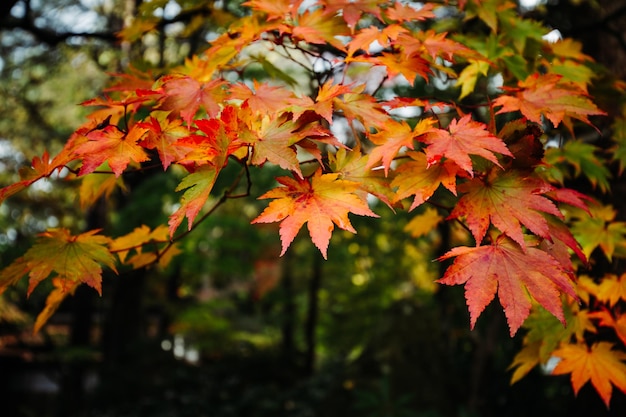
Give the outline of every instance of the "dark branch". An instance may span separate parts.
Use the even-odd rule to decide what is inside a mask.
[[[49,45],[54,46],[67,40],[67,39],[76,37],[90,39],[97,39],[112,43],[121,41],[114,31],[86,32],[59,32],[52,29],[39,27],[35,24],[27,2],[27,11],[23,18],[16,18],[10,15],[10,10],[18,0],[10,0],[6,3],[2,3],[0,7],[0,18],[0,30],[5,30],[22,29],[32,34],[40,41]],[[186,10],[171,19],[161,19],[156,26],[157,30],[162,30],[168,25],[179,22],[187,23],[197,16],[207,17],[211,14],[211,10],[207,8],[194,8],[196,9]],[[7,7],[9,9],[4,12]]]
[[[40,41],[52,46],[56,46],[58,44],[66,41],[67,39],[75,37],[99,39],[112,43],[117,41],[116,35],[112,32],[59,32],[46,28],[41,28],[35,25],[33,21],[28,17],[20,18],[15,18],[10,15],[0,20],[0,30],[6,30],[21,29],[30,33]]]

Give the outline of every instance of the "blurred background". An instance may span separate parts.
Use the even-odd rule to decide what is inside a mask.
[[[256,183],[250,199],[229,201],[183,241],[184,250],[167,269],[140,270],[104,276],[102,297],[90,288],[80,286],[38,334],[32,332],[34,318],[42,308],[52,284],[44,283],[26,299],[26,281],[0,295],[0,416],[164,416],[223,417],[230,416],[489,417],[626,415],[626,399],[616,392],[609,412],[590,386],[584,387],[575,399],[568,378],[550,376],[538,369],[512,387],[508,367],[521,345],[521,335],[511,339],[499,305],[491,304],[471,332],[462,287],[440,288],[433,281],[441,276],[441,265],[431,262],[454,236],[437,230],[414,238],[409,216],[379,207],[380,220],[352,218],[359,235],[336,233],[326,262],[307,240],[297,240],[283,258],[275,226],[250,226],[249,222],[265,205],[254,198],[273,183],[272,171],[251,171]],[[206,47],[206,40],[244,13],[239,1],[161,0],[4,0],[0,5],[0,187],[17,180],[19,168],[47,149],[54,155],[91,110],[77,105],[100,94],[110,80],[109,75],[138,68],[160,74]],[[180,180],[175,174],[153,171],[124,179],[134,198],[120,192],[83,210],[75,200],[76,183],[45,179],[4,202],[0,209],[0,267],[4,267],[27,250],[35,235],[49,227],[85,228],[102,227],[114,235],[123,235],[142,223],[152,227],[163,224],[180,194],[172,192]],[[584,51],[620,76],[626,72],[626,1],[521,1],[519,11],[584,42]],[[115,34],[125,28],[128,41],[120,42]],[[276,68],[267,62],[258,71],[270,73]],[[227,171],[216,189],[229,185]]]

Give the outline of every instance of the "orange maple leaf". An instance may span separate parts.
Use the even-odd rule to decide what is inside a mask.
[[[349,86],[341,84],[334,84],[334,80],[330,79],[319,88],[313,109],[315,112],[331,123],[333,122],[333,104],[336,102],[340,102],[340,100],[335,101],[334,99],[353,90]]]
[[[425,3],[421,8],[417,9],[409,5],[398,2],[394,2],[392,7],[388,7],[384,10],[387,17],[393,21],[402,22],[412,22],[435,18],[436,16],[433,11],[435,5],[432,3]]]
[[[366,85],[361,85],[352,88],[350,92],[346,92],[341,98],[333,97],[333,104],[336,110],[343,112],[343,116],[351,123],[355,118],[360,121],[366,128],[373,127],[378,129],[382,129],[389,119],[389,115],[385,111],[372,95],[362,93]]]
[[[426,155],[421,152],[408,152],[406,154],[412,159],[400,165],[396,170],[396,176],[390,185],[393,188],[397,187],[396,196],[394,201],[399,201],[407,197],[414,195],[414,199],[409,210],[410,211],[427,201],[441,185],[456,195],[456,178],[458,171],[458,167],[452,163],[445,163],[429,167],[426,160]]]
[[[129,132],[122,131],[115,126],[109,125],[100,130],[93,130],[85,135],[89,140],[77,146],[75,152],[78,158],[82,158],[82,165],[79,171],[79,175],[83,175],[91,173],[104,163],[107,162],[117,178],[119,177],[131,161],[138,163],[149,160],[148,156],[138,142],[146,132],[148,130],[136,124],[132,126]]]
[[[319,168],[311,179],[305,178],[280,177],[276,179],[284,187],[277,187],[262,195],[260,199],[274,199],[262,213],[251,222],[254,223],[269,223],[281,221],[280,232],[282,247],[281,257],[285,252],[305,222],[312,240],[326,260],[329,242],[335,225],[344,230],[356,233],[348,217],[348,212],[364,216],[379,217],[370,210],[365,200],[356,194],[360,184],[339,178],[340,174],[323,174]]]
[[[613,328],[616,334],[621,341],[626,345],[626,315],[622,314],[616,313],[616,319],[610,312],[605,309],[602,310],[590,312],[587,317],[599,320],[598,325]]]
[[[381,29],[377,27],[373,26],[361,29],[354,35],[348,46],[348,56],[351,57],[360,49],[369,54],[372,43],[376,42],[378,48],[385,48],[389,46],[391,41],[395,40],[400,33],[408,32],[408,30],[399,25],[390,25]]]
[[[501,107],[496,114],[519,111],[528,119],[538,124],[542,123],[541,115],[549,119],[556,128],[562,121],[571,131],[571,118],[590,124],[588,116],[606,114],[594,104],[584,90],[574,83],[563,80],[561,75],[553,74],[547,74],[541,75],[536,73],[517,83],[519,88],[504,88],[513,95],[502,95],[493,102],[494,107]]]
[[[249,106],[250,110],[255,113],[266,114],[271,114],[285,111],[288,107],[293,105],[302,104],[303,100],[297,98],[292,91],[278,86],[272,86],[266,83],[260,83],[254,80],[254,90],[250,89],[247,85],[240,83],[232,85],[229,90],[231,94],[230,99],[236,99],[243,100],[243,105]]]
[[[283,19],[287,16],[296,16],[299,6],[302,1],[286,0],[249,0],[241,4],[243,6],[250,7],[251,9],[259,11],[266,14],[268,21]]]
[[[439,162],[443,158],[449,159],[473,176],[473,169],[470,155],[478,155],[500,166],[494,152],[509,156],[513,156],[503,141],[489,132],[486,125],[471,119],[469,114],[458,120],[454,119],[448,126],[448,130],[434,129],[420,139],[428,145],[425,151],[429,165]]]
[[[68,163],[74,159],[69,147],[67,145],[60,153],[51,160],[47,151],[40,157],[37,156],[32,159],[31,166],[23,168],[19,171],[21,180],[6,187],[0,189],[0,204],[7,198],[26,188],[40,179],[51,176],[55,171],[59,171]]]
[[[407,55],[403,54],[383,52],[378,56],[367,56],[354,58],[353,61],[371,63],[375,65],[381,65],[386,67],[389,78],[393,78],[399,74],[403,75],[410,85],[414,85],[416,77],[419,76],[428,82],[428,76],[432,73],[431,64],[421,56],[416,54]]]
[[[477,52],[453,40],[448,38],[446,32],[437,33],[433,30],[427,30],[429,31],[420,32],[418,35],[422,42],[426,53],[434,60],[438,57],[442,57],[449,61],[455,62],[454,58],[455,56],[480,60],[487,60]]]
[[[329,44],[341,51],[345,50],[344,44],[339,40],[338,36],[348,36],[350,32],[346,24],[344,19],[338,16],[330,16],[321,9],[309,10],[299,16],[297,20],[297,26],[290,28],[285,26],[281,27],[284,32],[291,32],[295,38],[314,44]]]
[[[435,122],[435,119],[421,119],[413,129],[406,121],[397,121],[393,119],[389,119],[383,129],[377,133],[369,135],[369,139],[377,146],[371,152],[367,165],[369,168],[373,167],[382,160],[386,176],[390,168],[391,163],[401,149],[405,147],[409,149],[414,149],[415,145],[415,140],[433,130],[432,127]]]
[[[268,161],[281,167],[296,172],[301,178],[302,175],[296,153],[295,144],[302,140],[308,134],[300,129],[300,125],[291,120],[284,114],[274,114],[255,118],[249,117],[245,119],[248,128],[243,132],[240,132],[241,140],[253,146],[252,156],[250,162],[255,165],[261,165]]]
[[[446,271],[443,278],[436,282],[448,285],[465,284],[465,295],[471,318],[471,327],[473,328],[479,316],[497,294],[508,321],[511,337],[515,334],[530,312],[531,306],[531,297],[557,318],[565,325],[565,320],[560,296],[563,292],[577,299],[571,277],[559,262],[542,250],[530,247],[524,251],[504,235],[500,235],[492,245],[473,247],[456,247],[438,259],[443,260],[456,257],[453,263]]]
[[[552,372],[554,375],[571,374],[571,382],[576,395],[589,379],[608,409],[612,393],[612,384],[626,394],[626,364],[622,361],[626,360],[626,352],[613,350],[613,344],[606,342],[599,342],[589,347],[579,344],[566,344],[552,354],[562,359]]]
[[[459,186],[458,190],[464,194],[453,210],[449,218],[465,217],[478,246],[485,235],[490,223],[518,243],[522,248],[526,247],[521,225],[525,226],[535,234],[545,239],[551,240],[550,229],[548,223],[542,212],[554,215],[559,218],[563,218],[562,214],[552,201],[541,195],[552,190],[553,187],[538,178],[524,177],[513,171],[501,174],[494,170],[484,179],[474,178]]]

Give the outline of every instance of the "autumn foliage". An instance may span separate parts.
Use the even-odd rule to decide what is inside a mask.
[[[247,197],[252,183],[250,167],[270,167],[280,170],[275,188],[264,190],[260,198],[269,202],[250,223],[278,223],[283,255],[304,227],[323,257],[331,257],[334,227],[356,234],[349,215],[377,217],[382,210],[411,211],[422,228],[418,235],[436,228],[454,228],[456,239],[439,260],[447,266],[439,284],[464,285],[471,327],[497,295],[512,336],[525,326],[524,347],[513,361],[513,383],[552,357],[561,358],[553,374],[570,374],[575,392],[589,380],[608,407],[613,387],[626,392],[626,316],[622,314],[626,293],[626,275],[592,276],[593,256],[610,260],[626,255],[626,225],[616,220],[612,208],[568,186],[580,177],[601,193],[607,190],[606,175],[591,143],[578,140],[580,130],[597,134],[596,123],[604,123],[605,111],[593,102],[591,73],[576,71],[593,63],[576,42],[568,39],[551,43],[540,38],[548,30],[520,18],[509,0],[491,1],[483,9],[479,0],[458,2],[466,20],[479,22],[486,28],[480,39],[469,33],[442,30],[441,17],[454,6],[426,3],[418,7],[395,1],[328,1],[250,0],[244,4],[250,11],[209,42],[205,51],[159,77],[134,71],[118,78],[106,94],[82,104],[96,109],[74,133],[58,156],[34,156],[31,166],[20,173],[20,180],[0,190],[0,202],[45,177],[56,176],[89,184],[80,189],[80,202],[85,209],[123,184],[126,173],[156,169],[185,173],[176,189],[181,197],[167,224],[152,230],[143,224],[125,236],[107,236],[104,231],[53,229],[40,235],[30,250],[0,272],[0,291],[28,276],[30,293],[43,279],[53,279],[56,286],[36,324],[38,330],[65,297],[83,282],[101,292],[102,270],[166,265],[179,250],[179,242],[226,199]],[[215,195],[212,188],[226,167],[238,166],[241,173],[224,194]],[[256,78],[245,75],[264,55],[265,71]],[[558,319],[555,332],[535,324],[551,321],[550,314]],[[625,159],[620,149],[612,153],[622,169]],[[618,116],[615,129],[624,130],[623,116]],[[566,140],[554,146],[557,131]],[[141,30],[137,25],[121,35]],[[445,89],[454,95],[437,94]]]

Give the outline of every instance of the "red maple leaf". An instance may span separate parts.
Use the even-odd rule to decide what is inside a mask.
[[[176,141],[184,137],[189,135],[189,129],[182,125],[182,120],[177,118],[171,119],[166,117],[159,119],[151,116],[148,122],[137,123],[139,127],[147,129],[146,135],[138,144],[147,149],[156,149],[159,155],[164,171],[172,163],[178,161],[184,157],[187,151],[182,148],[175,146]]]
[[[559,218],[563,216],[554,203],[542,195],[554,188],[540,179],[529,177],[522,177],[514,171],[501,174],[494,170],[484,179],[474,178],[459,186],[458,190],[464,194],[459,201],[452,212],[450,218],[465,217],[478,246],[485,235],[490,223],[514,240],[523,248],[525,247],[522,224],[535,234],[545,239],[551,240],[550,229],[546,220],[541,212],[551,214]]]
[[[149,157],[138,143],[147,130],[137,124],[132,126],[128,132],[124,132],[115,126],[109,125],[100,130],[94,130],[85,134],[89,140],[79,145],[75,149],[75,153],[83,162],[78,175],[84,175],[92,172],[105,162],[107,162],[117,178],[118,178],[132,160],[137,163],[147,161]]]
[[[230,105],[224,109],[219,118],[196,120],[196,126],[206,135],[192,135],[177,141],[175,145],[191,150],[179,163],[192,166],[194,171],[184,178],[177,187],[176,191],[186,190],[181,199],[180,207],[170,216],[168,223],[171,237],[186,216],[189,230],[192,227],[194,220],[206,202],[221,170],[226,164],[228,157],[247,144],[239,140],[239,134],[243,128],[239,123],[237,116],[236,108]]]
[[[457,257],[438,282],[448,285],[465,284],[465,296],[470,313],[472,329],[482,312],[497,294],[508,321],[511,337],[515,334],[530,312],[531,304],[531,297],[566,325],[560,296],[563,292],[577,299],[571,277],[559,262],[542,250],[530,247],[525,251],[501,234],[492,245],[473,247],[455,247],[438,260],[442,260]]]
[[[571,117],[591,125],[587,116],[605,114],[590,99],[586,92],[580,88],[577,84],[563,80],[561,75],[553,74],[547,74],[541,75],[536,73],[517,83],[519,88],[506,88],[512,95],[502,95],[493,102],[494,107],[502,107],[496,114],[519,111],[528,119],[538,124],[542,123],[541,115],[549,119],[556,128],[562,121],[571,130]]]
[[[329,242],[335,225],[344,230],[356,233],[348,217],[348,213],[374,217],[379,217],[370,210],[365,200],[355,193],[360,188],[358,183],[338,178],[340,174],[323,174],[319,168],[312,178],[304,178],[280,177],[276,179],[284,187],[277,187],[262,195],[260,199],[275,198],[268,206],[252,223],[269,223],[281,221],[280,232],[282,247],[281,256],[285,253],[300,229],[306,222],[312,241],[326,259]]]
[[[348,0],[320,0],[319,2],[323,7],[325,14],[329,16],[333,16],[339,13],[351,28],[355,28],[362,15],[365,13],[371,14],[382,20],[380,4],[379,0],[362,0],[358,1]]]
[[[439,129],[433,129],[420,139],[428,145],[425,151],[429,165],[435,164],[444,158],[454,161],[459,166],[473,176],[473,168],[470,155],[478,155],[500,166],[494,152],[513,157],[503,141],[489,132],[485,124],[472,120],[469,114],[458,120],[452,120],[447,130]]]
[[[158,109],[165,110],[169,110],[180,114],[189,127],[200,106],[204,108],[209,117],[216,117],[219,113],[221,109],[220,105],[226,97],[226,93],[223,87],[226,85],[226,81],[217,79],[203,83],[189,76],[174,75],[170,75],[163,78],[163,85],[161,95],[164,98]]]

